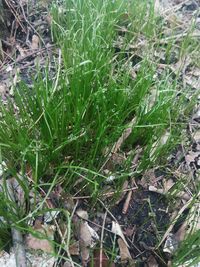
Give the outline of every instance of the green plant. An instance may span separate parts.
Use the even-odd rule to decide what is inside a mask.
[[[48,66],[42,72],[38,71],[37,76],[34,80],[32,88],[21,81],[15,88],[14,103],[10,100],[6,106],[1,103],[0,110],[0,143],[2,159],[6,164],[8,174],[16,175],[21,170],[23,179],[21,182],[28,201],[29,190],[33,190],[36,197],[41,187],[46,183],[48,190],[52,190],[55,184],[61,182],[64,190],[71,194],[77,193],[77,187],[83,188],[82,194],[87,193],[95,197],[100,191],[101,185],[107,178],[101,170],[105,163],[109,154],[105,155],[104,150],[110,151],[134,117],[135,121],[129,136],[124,142],[121,149],[129,155],[127,161],[122,164],[120,171],[114,170],[117,174],[116,188],[120,188],[122,181],[133,174],[130,169],[135,150],[138,145],[143,147],[143,153],[134,175],[142,174],[148,167],[162,162],[165,157],[178,142],[195,100],[187,104],[187,93],[183,92],[176,76],[172,78],[173,73],[167,70],[157,75],[157,62],[152,62],[150,54],[155,46],[155,37],[157,33],[160,37],[161,24],[156,27],[157,19],[153,11],[153,5],[137,1],[138,5],[135,10],[128,0],[105,1],[101,0],[70,0],[62,2],[61,9],[55,2],[52,7],[52,38],[58,48],[58,53],[55,57],[55,74],[49,73]],[[140,66],[136,78],[132,79],[125,54],[127,42],[136,38],[142,31],[150,42],[149,49],[139,62]],[[33,216],[39,212],[34,204],[35,212],[16,213],[12,211],[11,216],[8,220],[17,221],[16,226],[25,229],[29,215]],[[119,35],[119,29],[130,21],[129,30],[124,37],[125,43],[118,54],[114,45]],[[31,169],[31,179],[32,187],[29,189],[26,183],[27,179],[26,172],[27,168]],[[1,193],[4,203],[8,198],[5,191]],[[167,58],[173,46],[171,42],[168,47]],[[41,210],[45,208],[42,201]],[[146,25],[141,26],[144,19]],[[77,180],[81,180],[77,186]]]

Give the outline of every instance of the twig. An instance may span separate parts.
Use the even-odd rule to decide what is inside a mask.
[[[132,196],[132,192],[134,191],[129,191],[124,204],[122,212],[124,214],[126,214],[128,210],[130,202]]]
[[[109,197],[114,196],[112,195],[116,194],[116,191],[111,191],[113,192],[110,192],[99,195],[99,197],[105,197],[103,196]],[[91,196],[87,195],[89,196],[78,196],[72,197],[74,200],[79,199],[89,199],[93,197]],[[132,188],[128,188],[121,191],[119,192],[127,192],[131,191],[136,190],[139,188],[137,187],[130,187]]]
[[[23,238],[21,232],[14,227],[11,227],[11,231],[14,248],[16,264],[17,267],[27,267],[27,262],[26,255]],[[8,196],[10,200],[10,201],[15,202],[15,197],[14,195],[12,183],[10,179],[9,178],[6,182],[8,192]]]
[[[101,234],[100,245],[100,256],[99,267],[100,267],[104,266],[102,265],[103,251],[103,239],[104,235],[105,223],[107,215],[107,211],[106,209],[103,221]]]
[[[112,218],[114,221],[118,223],[118,220],[116,218],[111,212],[99,198],[96,199],[101,203],[101,204],[107,212]]]

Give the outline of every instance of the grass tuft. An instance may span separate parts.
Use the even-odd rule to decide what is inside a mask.
[[[155,47],[155,36],[161,37],[162,22],[154,15],[153,3],[147,4],[139,1],[117,0],[113,1],[93,0],[84,1],[78,0],[63,1],[59,9],[56,3],[52,5],[52,38],[59,48],[58,53],[55,57],[55,74],[50,73],[47,65],[45,70],[39,71],[31,89],[27,84],[20,82],[15,88],[14,101],[10,101],[7,106],[0,104],[0,146],[2,158],[7,167],[7,176],[15,176],[20,171],[23,179],[17,179],[25,192],[27,203],[30,190],[34,191],[36,200],[37,191],[46,184],[49,191],[58,183],[62,183],[66,192],[73,194],[77,192],[76,183],[81,177],[78,187],[83,188],[82,194],[98,195],[106,178],[102,170],[108,156],[103,151],[110,151],[131,121],[135,119],[131,134],[124,143],[121,149],[128,154],[127,161],[120,166],[120,171],[114,170],[117,174],[116,189],[128,176],[141,174],[149,167],[162,162],[182,137],[182,131],[195,102],[195,98],[188,103],[188,96],[178,84],[178,77],[170,71],[164,71],[160,74],[157,73],[158,62],[152,62],[151,53]],[[139,61],[139,67],[136,78],[132,79],[130,68],[124,55],[129,41],[135,42],[141,32],[150,42],[150,48]],[[10,213],[7,193],[3,190],[0,197],[5,205],[0,206],[0,215],[11,214],[12,218],[4,218],[10,222],[18,222],[20,228],[25,226],[20,224],[28,221],[28,216],[22,212],[15,214],[14,210],[18,210],[18,207],[12,208]],[[134,173],[130,173],[131,161],[138,146],[142,147],[144,152]],[[125,43],[118,54],[115,44],[125,24],[128,30],[124,34]],[[27,169],[31,170],[31,189],[27,185]],[[183,54],[189,41],[188,35],[181,49]],[[173,48],[173,43],[169,43],[167,50],[168,56]],[[44,200],[41,205],[43,209]]]

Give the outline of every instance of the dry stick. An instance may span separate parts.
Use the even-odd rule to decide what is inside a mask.
[[[11,227],[12,238],[13,242],[15,255],[16,265],[18,267],[27,267],[27,262],[26,255],[23,238],[21,232],[13,227]],[[15,202],[15,198],[13,190],[12,183],[10,179],[9,178],[6,182],[8,192],[8,196],[10,200],[10,201]]]
[[[125,214],[127,213],[131,199],[133,191],[129,191],[125,201],[123,207],[122,213]]]
[[[111,154],[117,153],[117,152],[121,147],[123,143],[128,137],[131,134],[132,130],[133,127],[136,121],[136,117],[134,117],[128,125],[128,128],[125,129],[122,134],[118,140],[114,145],[111,151]]]
[[[102,265],[103,251],[103,239],[104,235],[105,223],[107,215],[107,211],[106,209],[103,221],[101,234],[100,245],[100,258],[99,267],[100,267],[104,266]]]
[[[112,195],[116,194],[116,191],[111,191],[113,192],[110,192],[99,195],[99,197],[105,197],[103,196],[109,197],[114,196]],[[77,196],[71,198],[75,199],[73,200],[80,199],[89,199],[93,197],[91,196],[79,196],[75,197]],[[136,190],[139,188],[137,187],[130,187],[132,188],[128,188],[121,191],[119,192],[127,192],[131,191]]]
[[[124,204],[123,207],[122,213],[125,214],[127,213],[131,199],[133,193],[132,189],[131,191],[129,191]],[[133,159],[132,163],[134,167],[134,169],[136,168],[138,160],[139,160],[139,157],[142,151],[142,150],[143,149],[139,148],[136,154]],[[135,180],[133,177],[131,180],[131,186],[133,187],[135,184]]]
[[[96,199],[101,203],[101,204],[107,212],[112,218],[114,221],[118,223],[118,220],[116,218],[111,212],[99,198]]]

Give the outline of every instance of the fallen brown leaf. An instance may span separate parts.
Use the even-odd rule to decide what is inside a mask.
[[[36,250],[41,250],[45,252],[52,253],[54,252],[54,249],[51,241],[49,241],[54,239],[54,235],[55,229],[53,226],[49,225],[42,225],[42,227],[36,231],[43,239],[40,238],[40,239],[36,237],[31,234],[28,234],[27,238],[26,236],[26,244],[28,248]],[[47,239],[44,238],[46,237]]]
[[[27,55],[27,51],[18,44],[17,43],[16,47],[20,54],[18,57],[18,59],[21,58],[25,57]]]
[[[156,153],[157,148],[161,148],[160,147],[165,145],[170,137],[170,132],[166,131],[161,137],[160,139],[155,142],[154,143],[152,146],[152,150],[150,152],[150,158],[153,158],[154,156],[155,151]]]
[[[195,152],[191,151],[185,156],[185,159],[188,165],[189,164],[193,162],[195,162],[195,158],[197,158],[200,154],[199,152]]]
[[[176,239],[175,235],[170,233],[167,237],[164,244],[163,252],[169,253],[170,254],[174,254],[174,253],[176,250],[178,246],[178,243]]]
[[[159,266],[155,258],[151,255],[147,260],[147,266],[150,267],[159,267]]]
[[[114,263],[110,263],[109,259],[104,252],[103,250],[102,252],[102,259],[101,264],[102,262],[102,267],[115,267],[115,264]],[[101,255],[100,250],[96,250],[94,251],[93,266],[98,267],[100,264],[100,257]]]
[[[69,251],[70,255],[79,255],[80,253],[79,242],[78,241],[76,242],[71,245],[70,244]]]
[[[185,221],[178,230],[175,234],[175,239],[176,237],[177,242],[183,241],[185,237],[187,229],[187,222]]]
[[[63,265],[63,267],[73,267],[71,263],[69,262],[71,261],[66,261]]]
[[[166,179],[168,180],[164,179],[163,184],[165,193],[166,193],[174,186],[175,182],[174,183],[173,179]]]
[[[34,34],[32,37],[31,49],[35,50],[39,48],[39,42],[40,40],[38,36]]]
[[[90,248],[93,248],[95,245],[97,240],[99,240],[99,237],[95,230],[89,226],[90,225],[86,222],[82,221],[80,222],[79,231],[79,243],[81,255],[82,261],[83,266],[87,266],[89,259]]]
[[[112,222],[112,227],[111,231],[116,235],[120,237],[121,237],[121,238],[129,249],[129,246],[127,242],[120,226],[117,222],[113,221]]]
[[[88,215],[87,211],[80,209],[76,211],[76,215],[77,214],[79,218],[87,220],[88,219]]]
[[[122,238],[118,238],[118,243],[120,251],[121,262],[123,263],[124,262],[129,260],[130,258],[132,261],[132,258],[130,254],[129,250],[126,244]]]
[[[194,133],[193,138],[195,141],[196,142],[200,141],[200,130],[198,130]]]
[[[0,83],[0,95],[2,95],[6,93],[7,87],[5,83]]]

